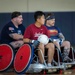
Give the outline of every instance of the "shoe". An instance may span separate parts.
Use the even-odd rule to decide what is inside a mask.
[[[48,67],[52,67],[51,63],[48,63],[47,65]]]

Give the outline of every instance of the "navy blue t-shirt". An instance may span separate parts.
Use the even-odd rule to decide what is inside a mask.
[[[15,33],[24,35],[25,28],[22,24],[18,26],[18,27],[17,29],[14,25],[11,21],[9,23],[4,26],[1,32],[1,43],[9,43],[13,41],[17,41],[16,40],[10,37],[9,34]]]
[[[58,27],[54,26],[48,27],[50,26],[46,26],[48,30],[48,32],[50,36],[50,38],[54,39],[58,39],[59,37],[59,35],[58,37],[59,33],[61,33],[61,31]]]

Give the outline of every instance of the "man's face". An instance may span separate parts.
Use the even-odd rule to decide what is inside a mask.
[[[21,15],[17,17],[16,16],[16,21],[18,25],[22,24],[23,20],[22,15]]]
[[[45,21],[45,16],[43,14],[39,19],[38,17],[38,22],[42,25],[44,25]]]
[[[48,23],[50,26],[54,26],[55,24],[55,19],[50,19],[49,21],[48,19]]]

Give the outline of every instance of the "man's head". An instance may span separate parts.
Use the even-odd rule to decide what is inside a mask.
[[[55,17],[53,13],[49,13],[48,15],[47,13],[46,20],[46,24],[52,26],[56,25],[55,24]]]
[[[34,13],[34,18],[36,23],[37,22],[42,25],[43,24],[45,23],[45,14],[41,11],[37,11]]]
[[[22,19],[22,14],[20,12],[16,11],[12,13],[11,18],[14,22],[18,25],[22,24],[23,18]]]

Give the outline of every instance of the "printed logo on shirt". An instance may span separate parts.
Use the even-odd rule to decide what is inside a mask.
[[[21,30],[18,30],[18,34],[22,34]]]
[[[40,33],[36,33],[35,32],[34,37],[38,37],[42,34],[44,33],[42,33],[38,32]]]
[[[54,29],[55,30],[48,30],[48,33],[51,35],[49,36],[54,36],[58,35],[58,31]]]
[[[9,27],[10,32],[11,31],[15,29],[13,27]]]

